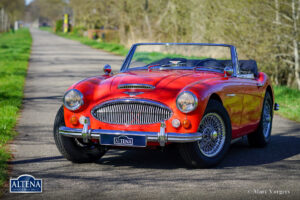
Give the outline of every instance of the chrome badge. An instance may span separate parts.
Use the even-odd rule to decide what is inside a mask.
[[[130,96],[135,96],[145,93],[143,92],[122,92],[129,95]]]

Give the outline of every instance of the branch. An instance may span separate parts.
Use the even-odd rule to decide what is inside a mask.
[[[281,34],[279,35],[281,36],[288,39],[292,39],[292,36],[291,35]]]
[[[166,7],[165,10],[164,8],[165,12],[161,14],[159,18],[155,24],[155,27],[158,27],[167,14],[169,10],[171,5],[170,6],[170,2],[168,2]]]
[[[298,0],[298,12],[296,9],[296,19],[298,20],[299,19],[300,11],[300,0]]]
[[[293,28],[293,26],[289,24],[285,23],[284,23],[273,21],[273,23],[279,25],[287,27]]]
[[[293,55],[282,53],[278,54],[275,54],[275,56],[279,57],[284,56],[293,57],[295,55]]]
[[[291,22],[293,22],[293,18],[284,13],[280,12],[279,11],[279,15],[280,15],[286,19]]]
[[[283,62],[293,65],[295,65],[295,63],[289,60],[283,59],[282,60]]]
[[[265,5],[270,8],[270,9],[274,11],[278,11],[279,15],[281,15],[281,16],[289,21],[293,22],[293,18],[282,12],[279,11],[281,10],[277,10],[274,6],[267,4]]]
[[[286,48],[287,47],[291,49],[292,50],[295,48],[291,45],[278,44],[274,44],[273,47],[277,47]],[[299,44],[300,44],[300,43],[299,42]]]

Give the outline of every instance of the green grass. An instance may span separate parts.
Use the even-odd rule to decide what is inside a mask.
[[[275,102],[279,103],[280,107],[280,109],[281,110],[274,112],[286,118],[296,121],[300,122],[300,91],[295,89],[293,89],[283,86],[274,86],[275,100]]]
[[[32,38],[28,29],[22,29],[16,32],[2,33],[0,36],[0,188],[6,180],[7,176],[7,170],[6,172],[7,165],[6,163],[9,158],[10,160],[10,154],[8,150],[5,145],[8,141],[12,139],[16,134],[14,128],[18,116],[18,112],[21,106],[23,96],[23,92],[24,82],[27,70],[28,62],[30,55]],[[1,196],[1,189],[0,194]]]

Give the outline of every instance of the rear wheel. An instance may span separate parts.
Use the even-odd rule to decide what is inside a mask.
[[[219,101],[214,100],[210,100],[200,124],[198,132],[203,133],[203,138],[199,141],[191,143],[180,144],[180,153],[183,158],[187,164],[193,167],[199,167],[204,168],[213,166],[219,163],[224,157],[226,153],[229,148],[231,139],[231,126],[229,117],[227,112],[223,106]]]
[[[248,135],[248,142],[251,146],[258,147],[263,147],[267,145],[271,138],[271,134],[273,115],[273,108],[272,110],[273,105],[272,98],[269,92],[266,92],[262,109],[261,118],[258,129],[254,132]]]
[[[96,145],[90,142],[91,143],[83,143],[82,139],[78,139],[69,137],[66,137],[60,134],[59,133],[59,127],[65,125],[63,107],[62,105],[61,107],[58,111],[55,119],[53,132],[56,145],[58,149],[65,158],[73,162],[78,163],[91,162],[99,160],[106,152],[106,149],[102,146]]]

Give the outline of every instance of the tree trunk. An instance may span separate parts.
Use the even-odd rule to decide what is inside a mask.
[[[279,9],[279,4],[278,0],[275,0],[275,8],[276,16],[275,20],[276,24],[275,27],[276,25],[277,43],[277,50],[279,54],[280,51],[280,45],[279,47],[280,41],[279,29],[280,19],[279,11],[280,7]],[[279,71],[280,59],[278,55],[276,58],[275,69],[274,80],[276,85],[278,85],[279,81],[278,83],[278,77]]]
[[[300,79],[299,72],[300,74],[299,65],[299,47],[296,39],[293,40],[294,49],[294,53],[295,67],[295,76],[298,89],[299,91],[300,89]]]
[[[298,90],[300,90],[300,77],[299,72],[300,74],[300,69],[299,51],[298,40],[297,42],[298,36],[298,30],[297,23],[299,15],[298,12],[300,12],[296,10],[295,0],[292,0],[292,5],[293,23],[293,32],[294,32],[293,37],[293,41],[294,57],[294,61],[295,65],[294,67],[295,77],[297,85]]]
[[[291,70],[289,70],[289,72],[287,74],[287,81],[288,82],[284,83],[285,84],[289,87],[292,87],[294,82],[294,77],[293,66],[290,66]]]

